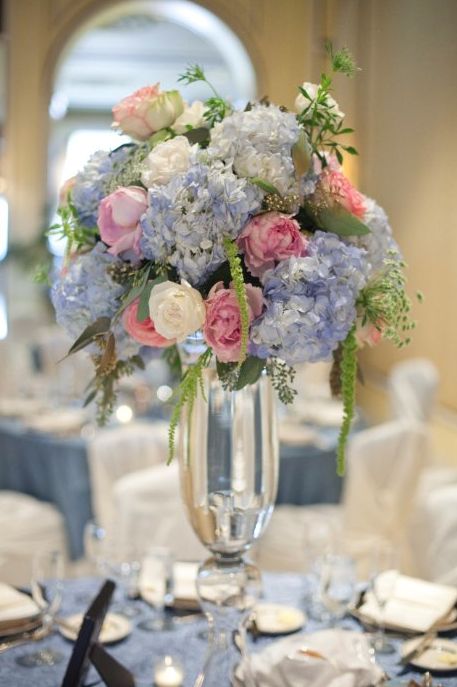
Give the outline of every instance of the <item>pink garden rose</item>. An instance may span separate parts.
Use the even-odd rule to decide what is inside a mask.
[[[155,347],[166,347],[174,344],[176,340],[169,340],[160,335],[155,329],[153,321],[148,317],[144,320],[140,322],[137,318],[139,302],[139,299],[135,299],[125,310],[122,317],[122,321],[124,328],[130,335],[133,339],[144,345]]]
[[[184,108],[184,103],[178,91],[161,92],[158,83],[153,86],[147,86],[139,89],[119,102],[113,109],[114,127],[119,129],[136,140],[145,140],[161,129],[172,125],[183,112]]]
[[[380,343],[383,335],[382,326],[380,325],[376,326],[374,323],[368,322],[362,325],[361,319],[357,321],[356,336],[356,340],[360,349],[366,344],[371,347],[375,346]]]
[[[234,288],[225,289],[222,280],[212,287],[205,302],[206,310],[206,319],[203,329],[204,337],[207,343],[214,351],[218,359],[225,363],[239,361],[241,346],[241,321],[240,312]],[[246,283],[246,291],[249,309],[249,323],[261,314],[263,307],[263,297],[261,289]]]
[[[323,194],[326,199],[338,204],[352,214],[359,218],[363,218],[365,211],[364,199],[361,193],[354,187],[343,173],[330,167],[326,167],[322,173],[319,180],[316,191],[317,195]]]
[[[140,257],[139,240],[140,233],[139,226],[139,221],[147,208],[147,193],[143,188],[132,186],[130,187],[121,187],[102,200],[100,204],[97,223],[100,230],[101,239],[111,247],[108,252],[114,255],[132,249]]]
[[[276,262],[294,256],[298,257],[306,255],[307,240],[300,230],[299,224],[288,215],[277,212],[268,212],[253,217],[246,225],[237,240],[238,246],[244,254],[247,267],[254,276],[261,277],[266,270],[274,267]]]

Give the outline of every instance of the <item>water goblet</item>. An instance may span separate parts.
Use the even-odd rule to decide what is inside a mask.
[[[369,585],[369,589],[376,604],[378,612],[377,629],[372,638],[372,646],[376,653],[391,653],[395,651],[394,645],[386,638],[385,629],[385,615],[388,602],[392,598],[399,575],[397,567],[397,554],[390,544],[387,543],[378,545],[374,549],[371,564],[371,572]]]
[[[321,601],[327,613],[327,618],[331,627],[335,626],[346,614],[348,608],[354,597],[356,582],[356,578],[354,562],[350,557],[344,555],[328,554],[322,558],[320,566],[320,583],[319,588]]]
[[[33,598],[41,612],[44,632],[51,632],[57,612],[61,605],[63,590],[63,557],[60,551],[51,551],[36,554],[32,562],[32,573],[31,586]],[[48,648],[18,657],[17,662],[24,667],[50,666],[60,663],[64,657],[60,652]]]
[[[166,547],[153,547],[148,550],[142,561],[142,580],[147,585],[150,592],[150,599],[155,611],[155,617],[146,619],[138,624],[139,629],[150,632],[173,629],[173,624],[167,616],[165,610],[166,603],[171,600],[173,592],[173,559],[172,552]]]

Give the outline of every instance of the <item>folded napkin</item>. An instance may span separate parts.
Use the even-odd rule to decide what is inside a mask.
[[[257,687],[368,687],[379,684],[383,677],[383,670],[373,662],[373,657],[366,639],[361,633],[342,630],[325,630],[310,634],[300,634],[275,642],[262,651],[249,657],[251,673]],[[234,687],[243,687],[246,666],[243,661],[235,673]]]
[[[0,626],[5,627],[17,622],[29,619],[39,614],[39,609],[33,600],[26,594],[20,592],[8,585],[0,582]]]
[[[39,415],[31,416],[26,419],[26,425],[31,429],[41,432],[59,434],[68,434],[80,432],[82,426],[87,418],[86,412],[82,409],[62,409],[42,413]]]
[[[399,574],[382,614],[372,593],[368,591],[358,611],[367,621],[384,622],[386,626],[394,629],[418,632],[426,632],[448,616],[450,612],[457,602],[457,588],[445,585],[437,584]],[[381,591],[384,577],[392,574],[392,571],[386,571],[380,575],[378,579]]]
[[[199,604],[196,587],[196,580],[199,564],[192,562],[175,562],[173,566],[173,579],[172,586],[173,606],[177,608],[190,609],[198,608]],[[142,565],[139,581],[139,586],[140,594],[144,600],[153,605],[160,603],[166,592],[166,581],[163,567],[153,559],[147,558]]]

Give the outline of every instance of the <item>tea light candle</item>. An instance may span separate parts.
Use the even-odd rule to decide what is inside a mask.
[[[184,677],[184,673],[180,663],[175,659],[170,656],[165,656],[162,662],[156,665],[154,672],[154,683],[156,687],[181,687]]]

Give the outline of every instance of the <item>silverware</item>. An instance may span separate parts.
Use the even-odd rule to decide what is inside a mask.
[[[31,642],[39,641],[45,638],[50,634],[50,629],[41,627],[36,630],[29,632],[24,633],[21,637],[11,640],[0,643],[0,654],[12,648]]]
[[[426,633],[416,646],[405,654],[401,656],[400,663],[403,664],[408,664],[411,660],[419,655],[435,640],[437,636],[436,631],[431,633]],[[427,685],[424,686],[427,687]]]

